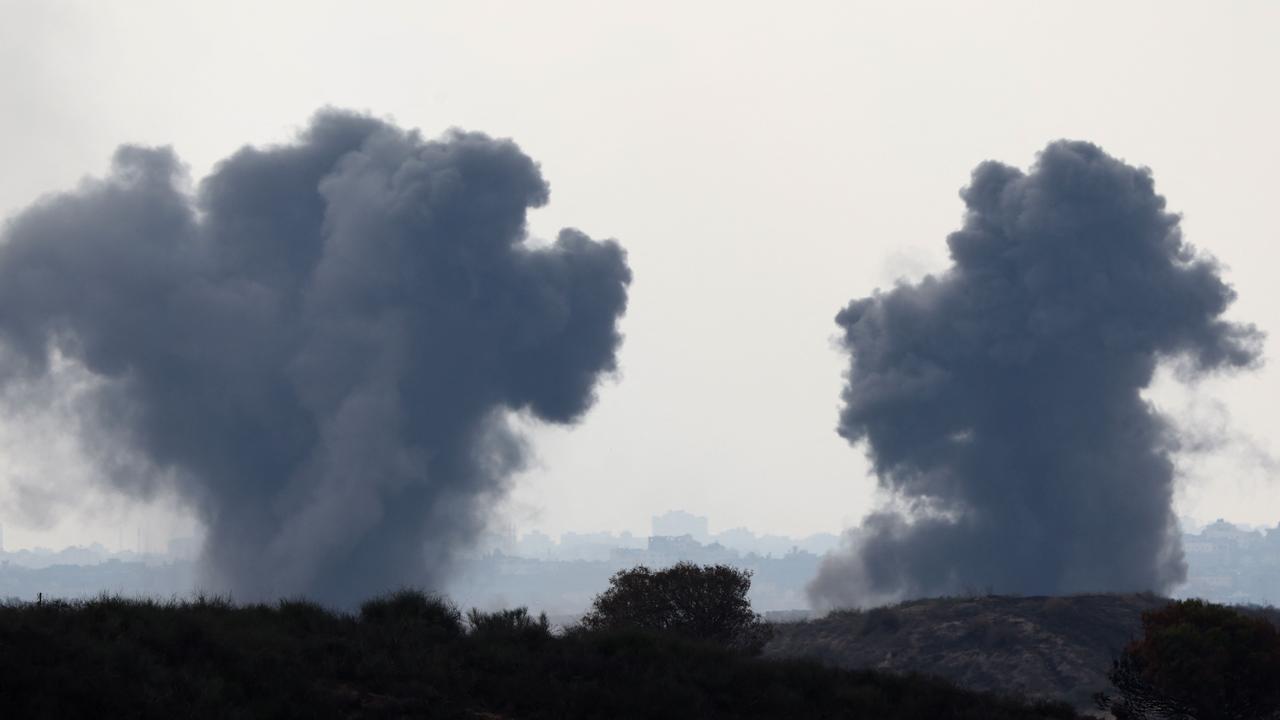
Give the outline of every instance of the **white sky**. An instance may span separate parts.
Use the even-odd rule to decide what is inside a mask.
[[[172,144],[198,177],[241,144],[285,141],[322,104],[370,111],[433,136],[453,125],[513,138],[539,163],[552,186],[552,204],[531,216],[535,235],[549,237],[566,224],[625,244],[635,275],[619,380],[602,388],[599,404],[577,428],[535,430],[538,467],[520,476],[502,515],[522,530],[647,530],[650,515],[675,507],[711,516],[713,531],[738,525],[785,534],[840,530],[872,508],[874,484],[861,454],[834,434],[843,359],[834,348],[834,313],[848,300],[946,266],[944,238],[960,221],[958,190],[981,159],[1026,166],[1047,141],[1063,137],[1091,140],[1131,163],[1150,166],[1191,242],[1221,259],[1241,297],[1231,314],[1269,329],[1269,367],[1250,375],[1204,381],[1192,392],[1165,379],[1152,400],[1201,435],[1216,427],[1219,443],[1180,458],[1180,514],[1271,525],[1280,521],[1277,427],[1280,233],[1273,219],[1280,152],[1280,3],[1082,2],[795,3],[593,2],[73,2],[0,0],[0,214],[7,216],[44,192],[69,188],[84,174],[102,174],[117,143]],[[0,420],[0,520],[7,548],[96,541],[133,547],[139,528],[152,544],[190,527],[169,501],[144,509],[82,486],[86,471],[53,411],[47,417]],[[45,526],[23,520],[18,508],[33,486],[67,499]]]

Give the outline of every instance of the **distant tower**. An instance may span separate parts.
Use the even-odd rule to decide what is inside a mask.
[[[676,537],[684,535],[688,535],[699,542],[706,542],[709,538],[709,527],[708,518],[704,516],[696,516],[680,510],[674,510],[658,516],[653,516],[651,522],[651,535],[655,537]]]
[[[0,526],[0,552],[4,552],[3,535],[3,528],[4,527]]]

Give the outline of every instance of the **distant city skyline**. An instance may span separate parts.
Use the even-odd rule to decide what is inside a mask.
[[[640,564],[663,566],[679,560],[727,563],[755,571],[752,598],[758,612],[805,611],[804,588],[821,560],[815,545],[807,549],[776,543],[768,552],[755,552],[722,535],[700,542],[689,535],[646,537],[605,533],[565,533],[552,545],[529,543],[547,535],[533,532],[516,539],[511,547],[476,548],[446,592],[461,605],[495,608],[521,604],[569,618],[580,612],[616,570]],[[168,544],[164,553],[140,555],[132,551],[114,553],[104,546],[0,552],[0,601],[9,598],[33,599],[38,591],[49,597],[84,597],[104,592],[183,597],[199,588],[194,569],[194,546],[177,540]],[[1234,604],[1274,604],[1280,601],[1280,527],[1249,529],[1218,521],[1182,534],[1189,567],[1188,580],[1172,592],[1175,597],[1196,597]],[[837,539],[833,537],[810,539],[828,543]]]
[[[700,523],[705,521],[706,531],[675,533],[691,535],[703,539],[735,534],[744,531],[760,538],[791,540],[829,536],[838,541],[841,530],[820,531],[795,535],[771,532],[741,525],[730,527],[712,523],[713,515],[701,515],[681,509],[672,509],[650,517],[648,528],[638,533],[627,529],[585,528],[567,529],[553,534],[535,526],[521,528],[511,524],[499,523],[485,535],[479,549],[493,546],[494,536],[509,534],[513,542],[544,541],[561,545],[567,537],[571,543],[592,538],[632,539],[639,546],[646,538],[667,533],[654,533],[655,522],[669,522],[668,515]],[[187,553],[195,554],[202,537],[197,533],[179,533],[150,535],[158,530],[137,524],[130,527],[118,526],[114,537],[60,545],[6,543],[6,526],[0,522],[0,551],[56,551],[72,548],[100,547],[105,551],[116,553],[128,552],[166,554],[175,543],[185,548]],[[1280,520],[1272,524],[1251,524],[1220,517],[1203,520],[1184,515],[1177,518],[1183,533],[1195,534],[1211,525],[1225,523],[1248,532],[1263,532],[1280,526]],[[664,529],[675,529],[664,524]]]

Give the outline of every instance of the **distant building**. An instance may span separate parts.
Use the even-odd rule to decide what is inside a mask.
[[[1218,520],[1204,528],[1199,535],[1200,538],[1221,542],[1232,543],[1239,547],[1246,547],[1260,543],[1264,537],[1260,532],[1244,530],[1222,519]]]
[[[656,535],[649,538],[648,545],[648,551],[650,555],[676,562],[683,560],[691,560],[700,555],[704,546],[689,534],[677,535]]]
[[[707,542],[710,536],[708,518],[704,516],[696,516],[680,510],[673,510],[657,516],[653,516],[651,520],[651,537],[677,537],[686,535],[701,543]]]
[[[1197,540],[1183,541],[1183,549],[1188,554],[1209,554],[1215,551],[1216,547],[1212,542]]]
[[[1206,526],[1198,534],[1183,534],[1182,545],[1188,566],[1186,582],[1174,590],[1174,595],[1181,597],[1198,597],[1215,602],[1236,603],[1272,604],[1280,599],[1280,552],[1280,528],[1261,531],[1242,528],[1222,519]]]
[[[559,545],[559,558],[566,560],[579,560],[600,561],[607,560],[613,548],[618,547],[620,543],[618,538],[611,533],[605,532],[586,533],[566,532],[561,535]]]

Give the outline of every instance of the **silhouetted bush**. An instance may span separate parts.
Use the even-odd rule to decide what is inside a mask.
[[[1227,607],[1198,600],[1176,602],[1143,615],[1143,637],[1131,643],[1115,662],[1108,677],[1118,693],[1116,698],[1100,692],[1096,698],[1099,708],[1111,712],[1118,720],[1142,720],[1148,718],[1177,718],[1191,720],[1263,720],[1280,717],[1280,631],[1266,618],[1243,614]]]
[[[545,613],[540,613],[537,619],[529,615],[526,607],[488,612],[484,612],[474,608],[468,612],[467,621],[473,637],[484,639],[511,640],[526,642],[540,642],[551,637],[550,623]]]
[[[403,589],[365,601],[360,608],[360,618],[362,622],[373,624],[411,625],[420,628],[431,628],[451,636],[462,635],[463,629],[461,613],[452,603],[441,597],[410,589]]]
[[[315,632],[332,627],[337,620],[331,612],[318,603],[304,599],[287,599],[277,602],[277,610],[282,620],[290,629],[300,632]]]
[[[582,620],[584,627],[594,630],[630,629],[676,634],[689,639],[711,642],[757,654],[768,641],[772,629],[752,609],[747,598],[752,572],[724,565],[700,566],[689,563],[680,563],[658,572],[643,566],[617,572],[610,580],[610,587],[594,599],[592,609]]]

